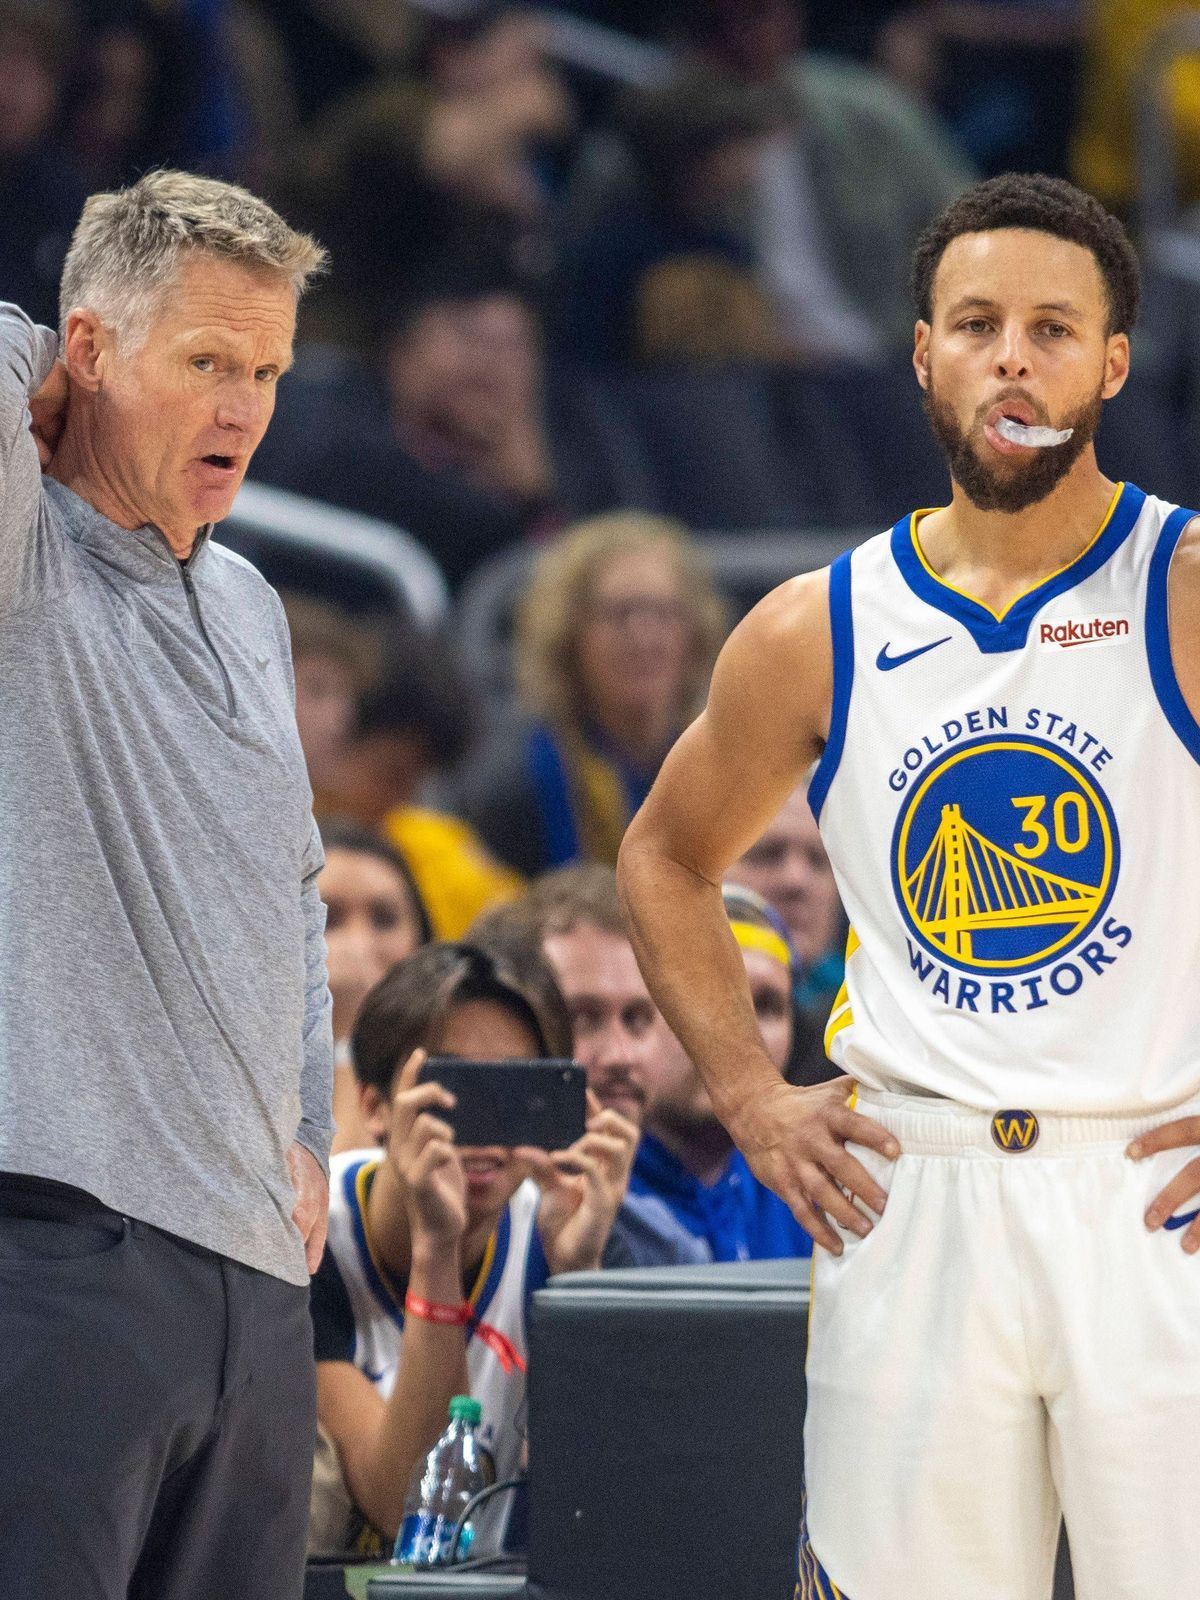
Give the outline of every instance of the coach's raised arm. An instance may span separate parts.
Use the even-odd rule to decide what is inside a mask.
[[[0,1390],[0,1591],[5,1595],[299,1596],[315,1421],[308,1282],[325,1240],[333,1048],[317,873],[323,862],[295,720],[288,634],[279,600],[251,566],[212,541],[271,417],[277,380],[290,364],[297,301],[325,253],[245,189],[165,170],[87,202],[64,267],[59,335],[0,305],[0,1333],[7,1373]]]
[[[52,330],[34,325],[18,307],[0,303],[0,577],[0,614],[17,610],[37,593],[45,579],[44,566],[53,540],[46,537],[41,515],[42,466],[50,461],[65,418],[67,382],[65,367],[57,361],[58,337]]]

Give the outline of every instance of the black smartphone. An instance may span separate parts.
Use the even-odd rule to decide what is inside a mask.
[[[429,1057],[419,1071],[418,1082],[435,1081],[457,1097],[453,1109],[435,1112],[454,1127],[456,1145],[465,1146],[532,1146],[547,1150],[561,1150],[576,1142],[585,1132],[586,1106],[586,1070],[572,1061],[555,1059],[479,1061],[449,1056]]]

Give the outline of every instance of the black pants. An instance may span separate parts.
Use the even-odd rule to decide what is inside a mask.
[[[300,1600],[315,1430],[315,1384],[308,1291],[192,1246],[145,1224],[124,1218],[76,1190],[0,1174],[0,1594],[7,1600]]]

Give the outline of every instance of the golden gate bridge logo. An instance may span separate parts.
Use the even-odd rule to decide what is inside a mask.
[[[1080,763],[1061,750],[1031,738],[985,739],[954,751],[935,767],[911,796],[898,821],[893,858],[893,880],[905,919],[926,949],[958,966],[977,971],[1032,968],[1082,938],[1097,922],[1112,893],[1117,859],[1116,827],[1109,804]]]
[[[980,929],[1041,924],[1060,926],[1066,921],[1081,929],[1093,920],[1101,897],[1099,889],[1032,866],[987,839],[963,819],[959,804],[943,804],[940,827],[920,864],[905,882],[905,893],[923,930],[947,955],[971,963],[973,934]]]

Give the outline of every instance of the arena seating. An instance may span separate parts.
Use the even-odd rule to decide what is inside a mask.
[[[677,516],[694,529],[718,531],[885,527],[907,507],[941,504],[946,495],[946,470],[924,415],[920,391],[907,360],[871,367],[837,367],[819,370],[742,366],[646,369],[552,369],[546,406],[563,507],[571,515],[587,515],[621,505]],[[306,356],[281,389],[277,415],[255,462],[256,478],[286,488],[314,438],[386,426],[386,405],[378,384],[353,357]],[[1194,492],[1193,443],[1185,409],[1158,374],[1138,373],[1106,408],[1097,443],[1100,466],[1186,504]],[[337,484],[329,485],[329,499],[338,500]]]
[[[431,630],[443,621],[448,603],[446,583],[435,561],[415,539],[398,527],[258,482],[245,481],[229,515],[220,525],[219,540],[252,562],[275,587],[334,599],[351,610],[394,613]]]
[[[785,531],[699,534],[696,542],[730,608],[730,621],[736,621],[776,585],[801,572],[814,570],[877,530],[873,528],[794,528]],[[480,567],[459,595],[452,618],[460,658],[488,699],[498,708],[509,701],[512,686],[510,654],[515,608],[536,560],[537,550],[521,546]]]

